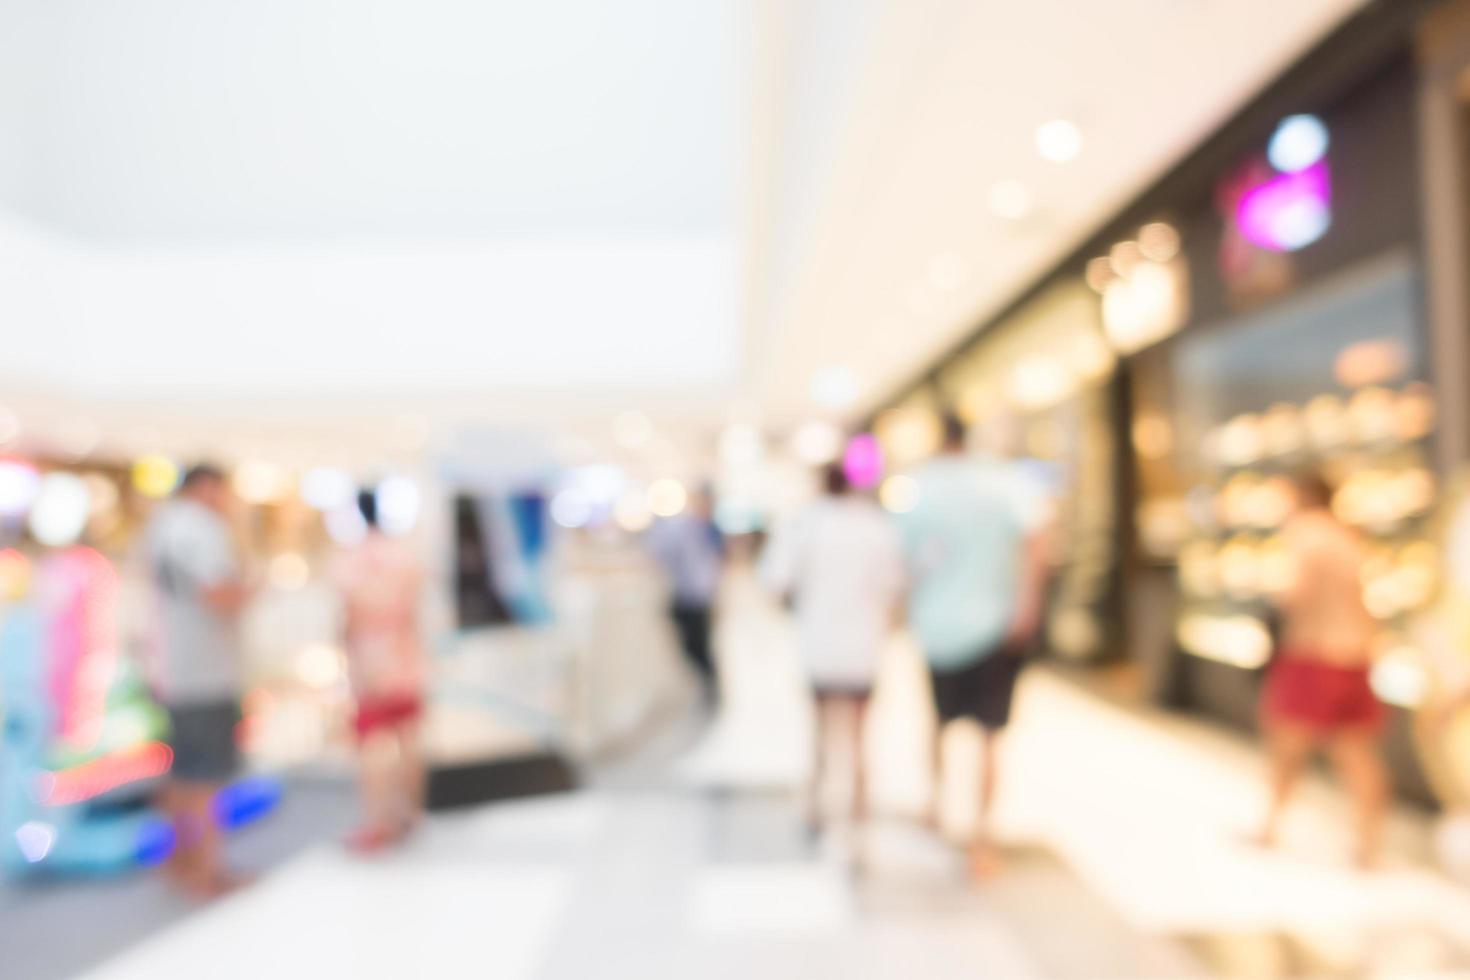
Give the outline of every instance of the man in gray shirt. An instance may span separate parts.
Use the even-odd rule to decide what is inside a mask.
[[[161,802],[173,819],[178,841],[168,869],[180,887],[203,898],[218,894],[234,886],[223,858],[222,838],[211,811],[215,794],[234,774],[238,760],[235,738],[241,692],[238,617],[247,595],[226,516],[231,498],[223,473],[211,465],[198,465],[187,472],[175,496],[154,515],[146,533],[146,548],[158,599],[158,688],[170,716],[174,757],[170,780]]]

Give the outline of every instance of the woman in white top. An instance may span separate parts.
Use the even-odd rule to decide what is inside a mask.
[[[865,800],[862,735],[863,719],[880,657],[894,623],[903,588],[903,557],[898,529],[870,497],[853,492],[840,466],[833,465],[824,472],[824,493],[776,535],[765,557],[760,573],[768,586],[793,602],[801,658],[813,686],[817,708],[818,737],[812,779],[812,812],[814,828],[819,822],[817,800],[836,717],[846,714],[853,744],[853,817],[862,818]]]

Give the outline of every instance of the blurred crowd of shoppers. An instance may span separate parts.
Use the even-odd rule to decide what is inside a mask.
[[[821,828],[820,791],[835,759],[847,758],[852,821],[861,823],[866,810],[864,719],[882,658],[896,631],[905,629],[924,655],[937,723],[933,783],[940,786],[946,730],[953,722],[969,721],[982,732],[978,822],[967,852],[973,873],[983,877],[1000,867],[991,822],[1000,771],[999,737],[1009,722],[1018,679],[1041,630],[1047,584],[1051,500],[1020,462],[969,450],[964,423],[945,418],[941,451],[908,474],[916,489],[914,506],[897,515],[888,514],[869,493],[854,489],[839,463],[824,470],[819,495],[777,530],[763,551],[759,578],[793,615],[799,653],[815,702],[816,735],[808,809],[813,830]],[[1359,863],[1373,863],[1388,799],[1388,782],[1378,742],[1386,713],[1369,685],[1372,621],[1363,605],[1359,576],[1365,555],[1356,533],[1331,514],[1331,488],[1314,472],[1298,479],[1297,509],[1282,538],[1295,572],[1291,586],[1276,596],[1282,632],[1264,683],[1260,718],[1272,766],[1269,805],[1258,840],[1274,843],[1291,789],[1315,750],[1325,745],[1355,806]],[[713,697],[716,675],[709,630],[724,552],[705,495],[685,515],[656,524],[651,545],[673,582],[672,612],[684,650]],[[938,790],[929,822],[938,829]]]

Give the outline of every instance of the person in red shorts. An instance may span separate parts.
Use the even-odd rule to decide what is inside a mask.
[[[399,842],[415,826],[421,814],[424,776],[418,737],[423,705],[424,663],[417,612],[424,578],[418,561],[405,541],[385,534],[379,526],[375,493],[364,489],[357,502],[368,531],[362,541],[340,553],[331,574],[343,600],[344,637],[350,683],[356,701],[355,730],[360,749],[364,823],[348,837],[348,846],[360,852],[373,852]]]
[[[1268,846],[1275,843],[1288,798],[1305,764],[1319,747],[1326,746],[1341,780],[1353,800],[1356,812],[1357,862],[1366,868],[1376,860],[1381,826],[1389,798],[1388,781],[1379,743],[1386,712],[1370,687],[1371,641],[1376,625],[1363,604],[1360,572],[1366,556],[1358,534],[1335,518],[1328,507],[1332,491],[1320,476],[1313,474],[1298,479],[1298,508],[1281,533],[1293,569],[1290,584],[1275,597],[1283,619],[1281,644],[1267,674],[1261,702],[1261,720],[1272,763],[1272,799],[1259,840]]]

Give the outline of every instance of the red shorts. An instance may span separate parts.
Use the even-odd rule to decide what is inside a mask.
[[[1385,708],[1371,689],[1368,667],[1346,667],[1328,663],[1302,652],[1283,651],[1279,653],[1269,669],[1263,692],[1261,708],[1264,723],[1300,725],[1324,733],[1352,729],[1379,730],[1385,721]]]
[[[423,706],[421,696],[411,693],[390,693],[360,697],[353,725],[358,739],[362,740],[377,730],[394,727],[416,720],[422,713]]]

